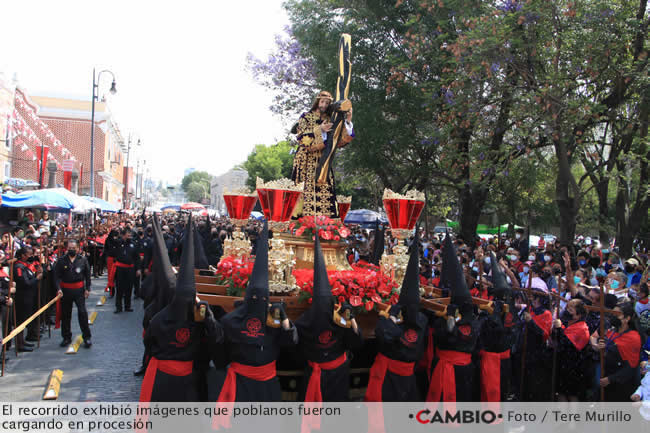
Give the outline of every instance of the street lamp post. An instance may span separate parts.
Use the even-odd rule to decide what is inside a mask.
[[[127,149],[126,173],[126,176],[124,190],[125,190],[124,197],[124,208],[127,209],[131,206],[128,206],[129,202],[129,193],[128,189],[129,185],[129,172],[128,170],[130,166],[129,163],[130,158],[131,142],[131,137],[129,134],[129,139]],[[141,144],[140,138],[135,145],[139,147]]]
[[[116,94],[116,87],[115,76],[110,70],[102,70],[96,76],[95,72],[95,68],[93,68],[92,102],[91,115],[91,137],[90,160],[90,196],[95,198],[94,183],[94,128],[95,106],[95,102],[98,98],[98,88],[101,74],[105,72],[110,73],[113,79],[110,90],[111,94]]]

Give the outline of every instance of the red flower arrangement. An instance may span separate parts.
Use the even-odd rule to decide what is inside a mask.
[[[399,297],[399,285],[389,277],[381,273],[379,267],[364,262],[359,264],[352,265],[353,271],[328,271],[328,275],[333,294],[339,303],[348,302],[354,307],[356,311],[362,313],[373,310],[375,303],[396,304]],[[249,276],[252,272],[254,262],[229,256],[222,258],[217,268],[217,274],[228,287],[228,294],[232,296],[241,296],[247,285]],[[313,269],[298,269],[293,271],[296,283],[300,290],[299,295],[299,301],[311,303],[313,291]]]
[[[399,286],[387,276],[382,274],[377,266],[365,264],[361,266],[352,264],[353,271],[328,271],[328,275],[333,294],[339,303],[347,301],[359,312],[371,311],[375,307],[375,303],[393,304],[397,303],[399,296]],[[313,269],[300,269],[293,272],[300,290],[299,298],[301,302],[311,302],[313,291]]]
[[[222,258],[217,266],[217,275],[221,281],[217,282],[228,286],[228,294],[231,296],[241,296],[247,285],[249,277],[252,272],[255,261],[247,259],[245,261],[242,257],[228,256]]]
[[[320,239],[325,240],[331,240],[338,241],[347,238],[351,234],[350,230],[341,223],[341,221],[336,221],[330,218],[321,215],[319,216],[305,216],[301,218],[296,222],[292,222],[289,226],[289,231],[296,236],[305,236],[314,239],[317,226]]]

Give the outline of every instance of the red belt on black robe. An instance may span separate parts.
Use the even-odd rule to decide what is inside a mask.
[[[156,375],[159,370],[166,374],[181,377],[190,375],[193,370],[193,361],[161,360],[151,356],[141,387],[140,400],[139,409],[148,408],[150,402]],[[145,425],[149,416],[145,413],[138,416],[136,419]],[[148,433],[145,427],[140,429],[136,429],[136,433]]]
[[[305,402],[315,402],[318,404],[305,405],[311,408],[318,408],[322,406],[321,377],[322,370],[335,370],[345,363],[347,359],[345,351],[341,356],[331,361],[318,363],[319,362],[308,361],[308,364],[312,369],[307,388],[305,398]],[[320,416],[309,415],[305,415],[302,419],[301,433],[306,433],[314,429],[321,429]]]
[[[432,374],[428,394],[426,400],[428,402],[437,402],[441,401],[450,402],[456,402],[456,382],[454,366],[465,366],[471,364],[471,354],[463,352],[448,350],[438,350],[436,354],[439,359]]]
[[[221,427],[231,428],[230,418],[230,414],[236,400],[236,384],[237,374],[256,381],[267,381],[276,377],[276,361],[272,362],[261,366],[251,366],[234,362],[230,363],[226,377],[217,402],[217,411],[219,408],[219,403],[228,410],[224,414],[215,416],[212,425],[215,430]]]
[[[140,402],[150,402],[157,371],[160,371],[166,374],[180,377],[190,375],[193,370],[193,361],[160,360],[155,357],[151,357],[142,383],[140,397]]]
[[[415,362],[407,362],[391,359],[380,353],[378,353],[370,370],[368,385],[364,401],[376,403],[383,402],[382,389],[385,379],[386,372],[389,371],[394,374],[406,377],[414,375]],[[368,431],[374,433],[379,433],[384,432],[383,411],[381,405],[376,404],[368,408]]]
[[[481,381],[481,401],[486,402],[499,402],[501,399],[501,385],[500,381],[501,377],[501,361],[510,358],[510,349],[503,352],[490,352],[483,350],[480,351],[481,361],[480,365]]]

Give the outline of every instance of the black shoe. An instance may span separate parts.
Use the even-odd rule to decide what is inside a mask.
[[[70,345],[71,343],[71,339],[65,339],[60,343],[60,347],[65,347]]]
[[[141,376],[146,373],[146,368],[145,366],[141,366],[138,370],[134,371],[133,374],[135,376]]]
[[[84,347],[86,348],[90,348],[92,345],[92,343],[90,339],[86,339],[88,340],[84,340]]]
[[[33,348],[35,345],[31,343],[28,343],[26,340],[23,344],[24,346],[29,348]]]
[[[116,309],[114,312],[114,314],[117,314],[122,312],[122,309]]]
[[[128,312],[132,312],[135,311],[131,308],[125,308],[125,311]]]
[[[32,347],[24,346],[20,348],[18,348],[18,352],[33,352],[33,348]]]
[[[29,337],[25,338],[25,341],[30,342],[37,342],[38,340],[38,338],[33,336],[27,336]]]

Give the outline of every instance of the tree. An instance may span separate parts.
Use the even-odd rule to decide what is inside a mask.
[[[337,73],[334,55],[341,32],[353,34],[353,70],[351,90],[357,139],[340,153],[336,164],[346,173],[376,182],[367,194],[388,187],[399,192],[416,187],[431,197],[439,191],[455,195],[460,221],[460,235],[472,238],[483,208],[497,190],[509,187],[504,176],[521,157],[540,161],[528,168],[554,174],[552,193],[547,188],[549,179],[544,177],[545,204],[539,211],[548,216],[559,215],[562,243],[572,243],[577,225],[593,221],[592,195],[602,210],[615,209],[619,237],[638,235],[647,210],[648,149],[647,129],[648,55],[648,0],[496,0],[492,2],[474,0],[289,0],[286,5],[291,23],[292,52],[305,57],[315,78],[302,89],[333,88]],[[610,155],[597,161],[588,159],[607,124],[615,122],[619,125],[610,125],[603,155]],[[508,210],[512,215],[541,200],[531,193]],[[611,207],[612,189],[607,185],[616,176],[616,205]],[[270,66],[261,72],[277,79],[283,75]],[[548,210],[548,196],[553,197],[557,213]],[[342,190],[355,186],[343,175]],[[530,190],[530,178],[517,188]],[[276,82],[268,88],[282,92],[282,86]],[[598,223],[602,228],[609,221],[605,216]]]
[[[196,202],[200,202],[204,199],[209,199],[210,195],[211,176],[206,171],[195,171],[185,176],[182,180],[181,187],[185,193],[189,201]]]
[[[627,1],[521,1],[509,0],[499,12],[480,22],[482,26],[497,28],[508,22],[516,22],[523,27],[523,35],[516,45],[510,62],[522,84],[522,96],[530,101],[529,112],[539,126],[541,140],[547,140],[553,148],[557,163],[555,197],[561,220],[560,241],[566,244],[573,242],[577,221],[589,183],[591,173],[586,171],[577,179],[573,169],[603,121],[612,117],[620,107],[632,98],[634,88],[644,82],[647,87],[647,0],[640,0],[636,3]],[[599,181],[591,183],[602,188]]]
[[[458,197],[462,237],[474,238],[479,218],[492,184],[498,175],[514,158],[526,154],[526,146],[519,144],[527,138],[525,126],[512,118],[514,103],[513,95],[517,77],[511,74],[504,62],[502,67],[492,51],[482,50],[474,42],[484,39],[484,34],[464,36],[473,32],[474,21],[491,12],[486,2],[475,0],[446,2],[426,1],[329,1],[305,0],[287,2],[294,35],[314,64],[318,84],[329,89],[336,81],[336,63],[332,59],[340,34],[344,32],[354,34],[352,96],[355,107],[355,123],[360,137],[342,153],[344,172],[371,173],[386,187],[399,191],[416,188],[430,195],[441,188],[452,190]],[[518,131],[513,132],[513,125],[518,125]],[[458,17],[461,10],[466,16]]]
[[[210,195],[209,189],[204,182],[192,181],[188,186],[186,190],[185,190],[188,200],[192,202],[200,202],[205,199],[209,199]]]
[[[274,145],[268,146],[262,144],[255,146],[254,150],[250,153],[246,161],[241,165],[248,173],[247,185],[254,190],[256,186],[256,181],[257,177],[261,178],[265,182],[281,178],[291,178],[293,162],[292,147],[289,141],[282,141]]]

